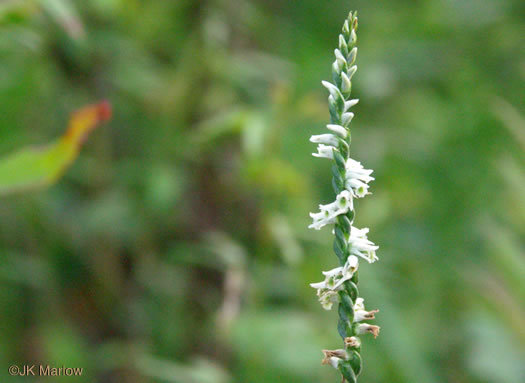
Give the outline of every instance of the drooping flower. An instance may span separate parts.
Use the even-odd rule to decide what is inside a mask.
[[[368,194],[370,194],[368,191],[369,186],[368,183],[375,179],[369,175],[374,171],[368,169],[364,169],[360,162],[354,160],[349,157],[345,164],[346,172],[345,178],[346,182],[346,188],[351,191],[353,196],[359,198],[363,197]]]
[[[320,230],[324,226],[328,224],[334,223],[337,216],[341,214],[346,214],[349,210],[353,209],[353,202],[351,193],[347,190],[345,190],[338,194],[335,201],[329,204],[325,205],[319,205],[320,212],[316,213],[310,213],[310,217],[313,219],[313,223],[308,227],[313,229]]]
[[[377,246],[367,238],[368,228],[359,229],[352,226],[351,229],[350,235],[348,239],[348,245],[350,254],[361,257],[371,263],[372,263],[379,259],[376,255],[376,250],[378,250],[380,246]]]

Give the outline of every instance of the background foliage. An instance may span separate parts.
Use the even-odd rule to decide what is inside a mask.
[[[374,171],[373,195],[358,204],[357,225],[373,227],[373,241],[381,245],[378,264],[360,269],[360,288],[369,308],[381,308],[377,323],[383,327],[378,340],[364,339],[362,382],[420,383],[425,382],[519,383],[525,381],[525,115],[523,94],[525,75],[525,6],[521,0],[372,1],[182,0],[175,1],[105,0],[4,0],[0,7],[0,155],[27,144],[44,142],[62,133],[71,110],[107,97],[115,107],[113,121],[93,134],[79,158],[59,184],[42,192],[3,197],[0,203],[0,374],[2,381],[19,382],[6,374],[10,364],[39,363],[85,368],[83,377],[48,381],[225,383],[230,382],[325,382],[338,380],[338,372],[320,366],[321,349],[339,347],[335,313],[322,311],[308,283],[320,280],[320,271],[335,266],[329,232],[308,232],[308,212],[332,200],[329,165],[309,156],[315,148],[307,139],[328,121],[326,94],[319,81],[328,79],[339,27],[351,8],[360,11],[358,71],[353,81],[355,95],[360,99],[353,124],[353,155]]]

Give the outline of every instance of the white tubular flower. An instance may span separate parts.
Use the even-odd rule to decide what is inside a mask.
[[[341,74],[341,91],[345,94],[349,93],[351,90],[351,81],[349,77],[343,72]]]
[[[375,314],[379,312],[379,310],[375,310],[367,311],[365,309],[364,303],[364,299],[360,297],[358,297],[355,303],[353,308],[354,310],[354,322],[360,322],[364,320],[370,320],[375,319]]]
[[[346,42],[344,36],[340,34],[339,37],[339,46],[340,50],[342,50],[347,51],[348,47]]]
[[[313,219],[313,223],[308,227],[313,229],[320,230],[324,226],[335,222],[335,219],[338,215],[347,213],[349,210],[353,209],[353,201],[351,193],[347,190],[344,190],[338,195],[333,203],[326,205],[319,205],[320,211],[319,213],[310,213],[310,217]]]
[[[363,197],[368,194],[370,194],[368,190],[369,186],[368,183],[375,179],[369,175],[374,171],[368,169],[364,169],[360,162],[354,160],[349,157],[345,164],[346,172],[345,178],[346,180],[346,186],[348,190],[351,190],[353,196],[359,198]]]
[[[344,106],[344,111],[342,112],[347,112],[348,110],[349,109],[354,106],[359,102],[359,99],[350,99],[352,100],[345,101]]]
[[[332,134],[323,134],[319,135],[314,135],[310,137],[310,142],[320,144],[324,144],[330,146],[337,147],[338,145],[338,140],[336,136]]]
[[[338,368],[340,363],[345,360],[348,360],[349,357],[347,351],[342,349],[339,349],[335,350],[322,350],[324,357],[322,361],[323,366],[328,364],[337,369]]]
[[[328,146],[323,144],[319,144],[317,147],[317,153],[313,153],[311,154],[315,157],[321,158],[334,159],[333,153],[334,147],[332,146]]]
[[[380,248],[372,242],[368,240],[367,235],[370,229],[366,228],[360,229],[352,226],[349,238],[348,243],[350,254],[361,257],[371,263],[375,262],[378,259],[376,255],[376,250]]]
[[[341,290],[344,282],[351,279],[358,268],[358,258],[354,256],[350,256],[344,266],[335,268],[329,271],[322,272],[326,279],[324,281],[310,284],[311,287],[317,289],[317,295],[324,310],[331,310],[333,304],[339,301],[337,291]]]
[[[327,81],[322,81],[322,85],[328,90],[331,96],[335,99],[342,98],[342,96],[340,90],[333,84]]]
[[[346,128],[340,125],[331,124],[327,124],[329,125],[326,125],[327,129],[334,133],[340,137],[344,139],[348,136],[348,132]]]
[[[380,327],[378,326],[362,323],[363,324],[358,324],[355,328],[356,333],[359,335],[367,333],[371,333],[374,337],[375,338],[379,335]]]

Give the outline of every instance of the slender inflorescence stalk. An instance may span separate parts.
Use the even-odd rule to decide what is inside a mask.
[[[323,86],[329,91],[328,101],[331,123],[326,126],[330,133],[312,136],[309,141],[318,144],[316,157],[333,160],[332,172],[333,176],[332,185],[336,195],[335,201],[329,204],[319,206],[320,212],[310,214],[314,222],[308,227],[318,230],[327,225],[334,225],[334,251],[339,260],[340,266],[324,273],[325,281],[311,284],[316,290],[323,309],[330,310],[334,303],[338,303],[338,312],[339,316],[338,331],[343,340],[343,348],[334,350],[323,350],[324,355],[323,364],[329,364],[342,372],[344,382],[355,383],[362,368],[360,350],[361,342],[358,335],[369,333],[377,337],[380,327],[361,322],[372,319],[379,310],[365,311],[364,299],[360,297],[357,289],[359,257],[371,263],[377,260],[376,254],[377,246],[367,239],[368,228],[359,229],[353,226],[354,214],[354,199],[363,197],[369,194],[368,183],[374,179],[371,175],[372,170],[364,169],[360,163],[350,158],[350,148],[351,138],[349,126],[354,114],[349,110],[359,101],[351,98],[351,80],[357,69],[355,64],[357,51],[356,46],[357,12],[350,13],[342,28],[342,32],[339,36],[339,45],[335,52],[335,60],[332,66],[333,83],[322,81]]]

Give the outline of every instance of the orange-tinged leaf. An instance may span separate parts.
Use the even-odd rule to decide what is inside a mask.
[[[24,148],[5,157],[0,159],[0,195],[42,187],[52,184],[59,178],[78,156],[81,146],[90,132],[102,122],[109,120],[111,116],[111,107],[108,102],[104,101],[97,104],[87,106],[73,113],[70,119],[68,128],[64,135],[49,144],[39,147],[32,147]]]

